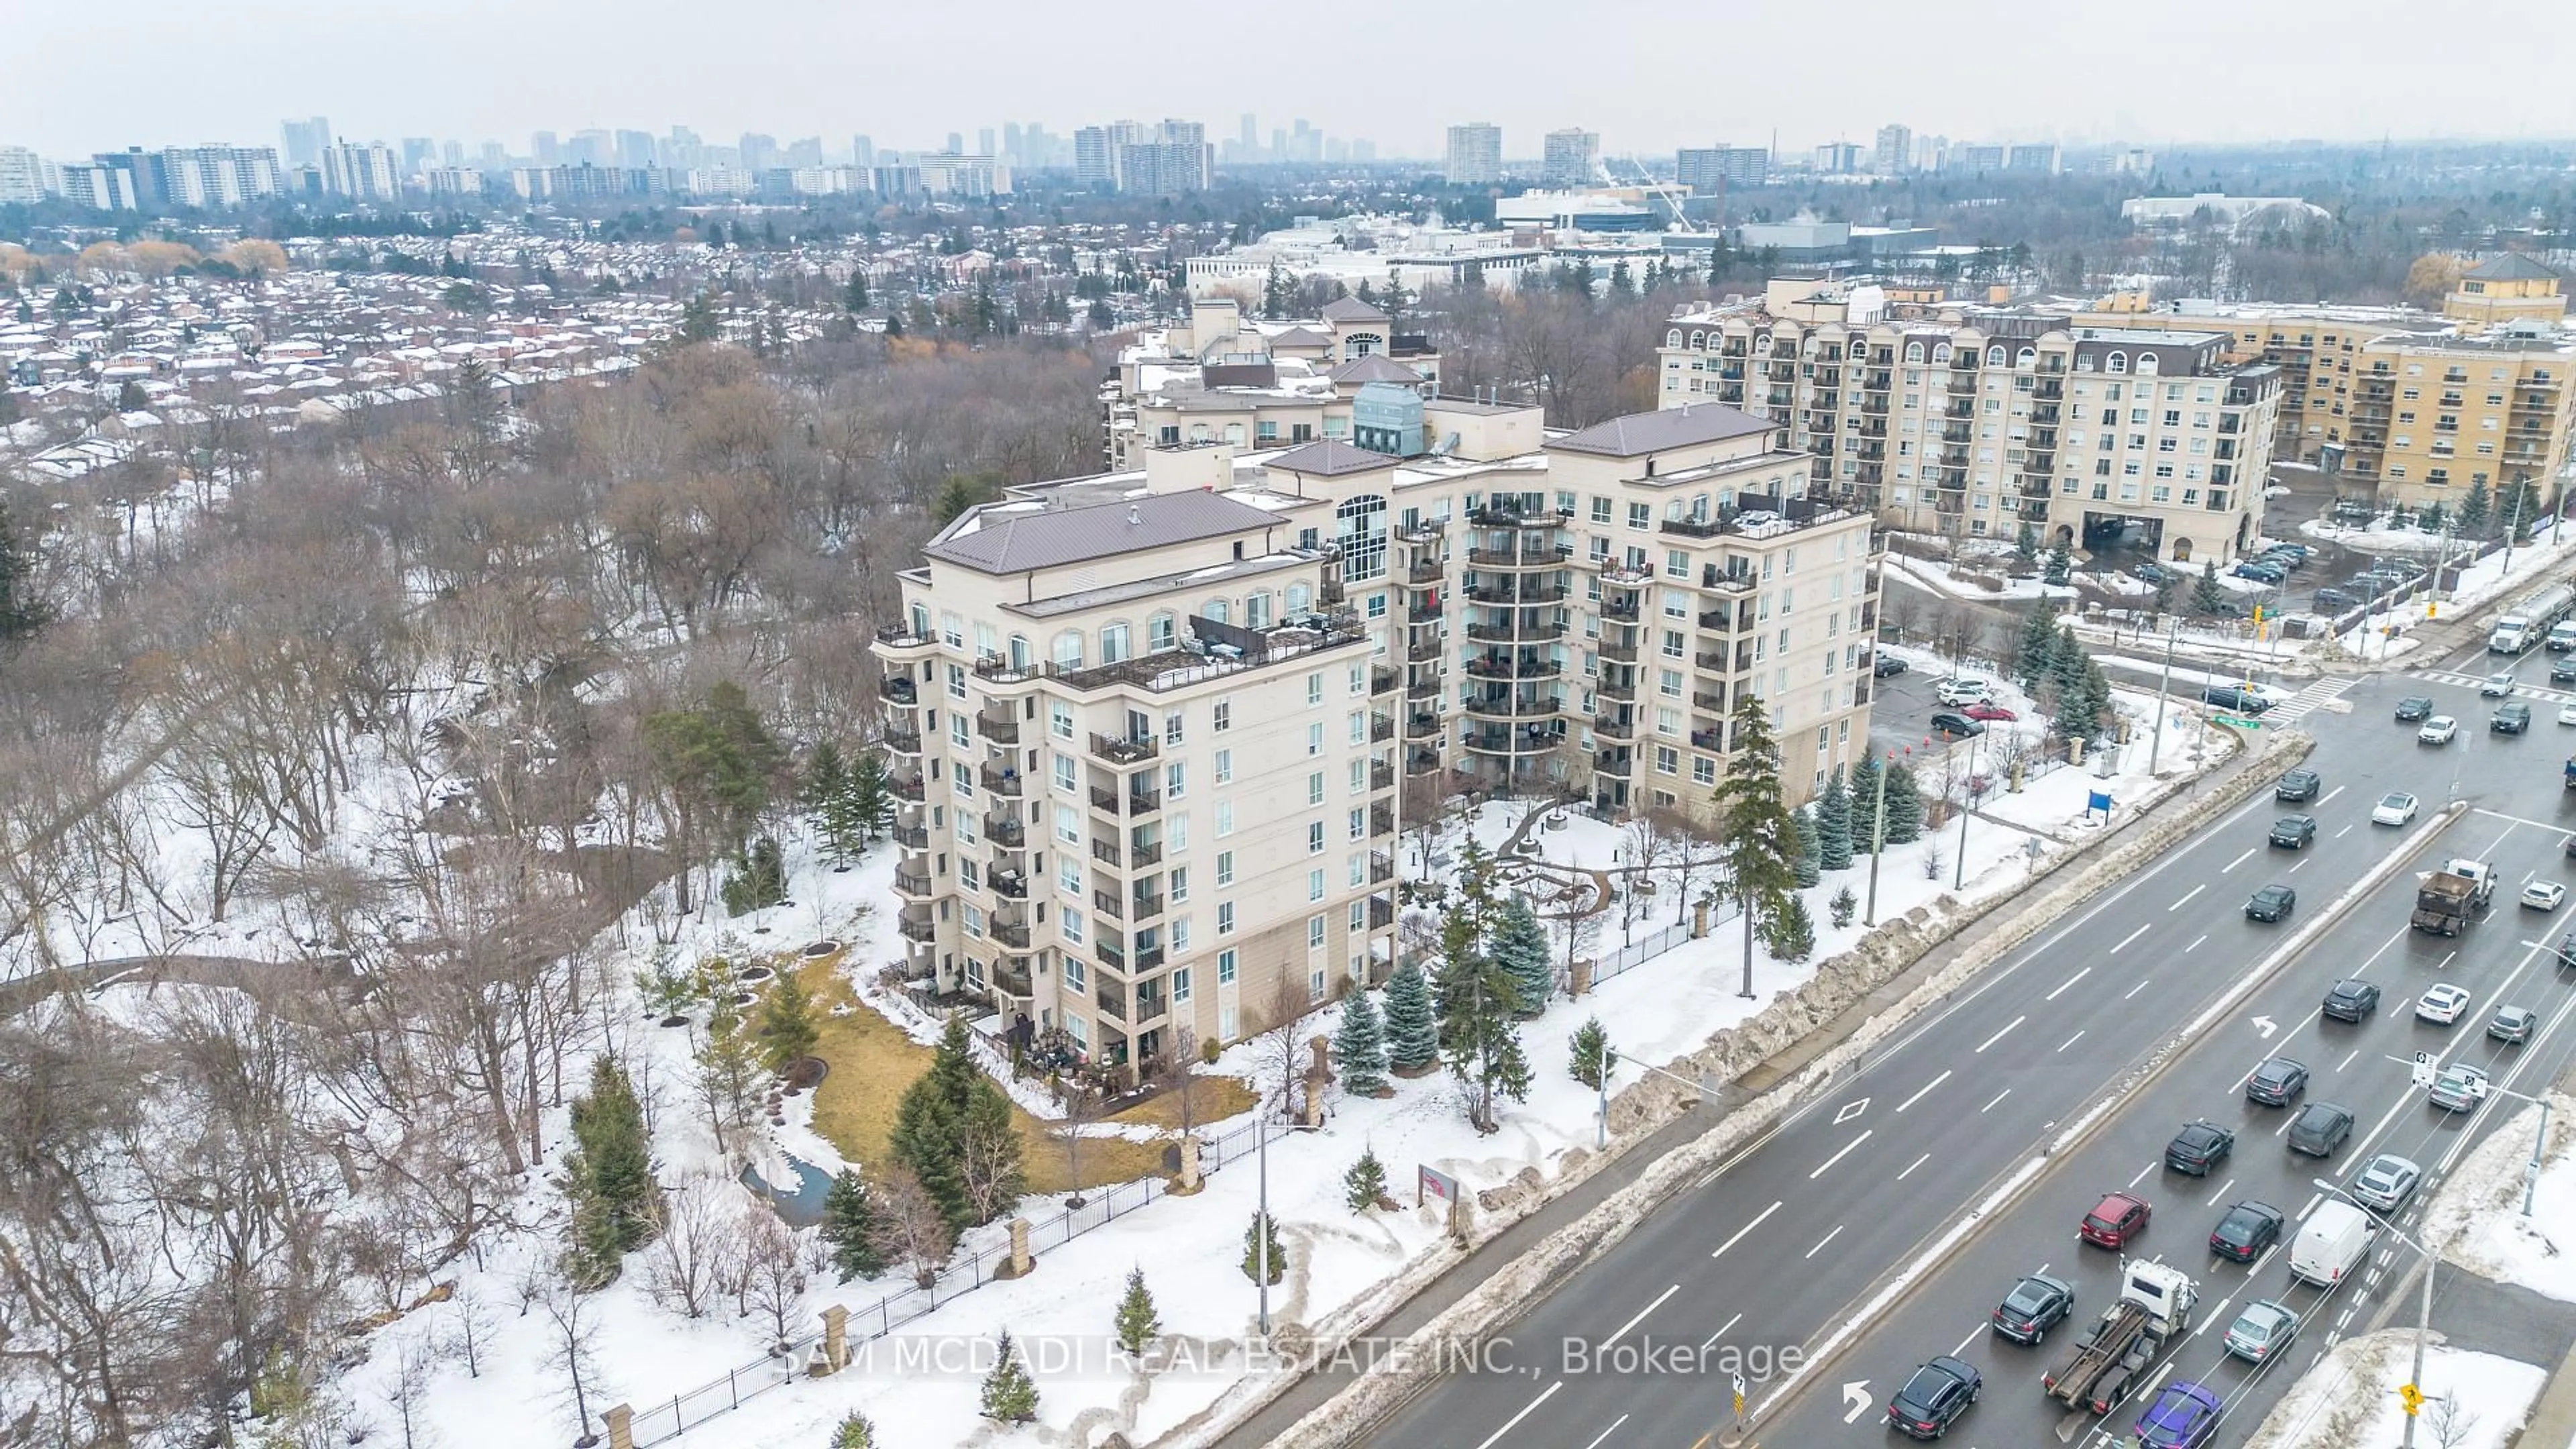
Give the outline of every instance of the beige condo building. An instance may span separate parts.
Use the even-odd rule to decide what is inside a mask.
[[[1801,802],[1866,748],[1879,568],[1870,517],[1811,492],[1806,458],[1777,448],[1769,423],[1715,404],[1639,415],[1549,437],[1535,409],[1435,398],[1387,384],[1356,399],[1352,436],[1257,453],[1213,442],[1146,448],[1141,469],[1030,487],[959,517],[902,577],[905,617],[876,640],[899,798],[898,927],[912,975],[990,1002],[1012,1027],[1061,1028],[1097,1061],[1137,1068],[1191,1039],[1228,1042],[1261,1028],[1285,989],[1317,1000],[1391,970],[1400,785],[1428,776],[1448,788],[1571,794],[1611,813],[1651,805],[1704,813],[1728,752],[1729,711],[1748,696],[1767,704],[1782,743],[1785,793]]]

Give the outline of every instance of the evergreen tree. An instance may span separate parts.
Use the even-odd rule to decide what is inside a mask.
[[[1886,803],[1885,840],[1890,845],[1914,842],[1920,838],[1924,819],[1924,807],[1914,771],[1900,761],[1889,766],[1885,785]]]
[[[2460,505],[2453,530],[2459,537],[2473,539],[2487,536],[2492,516],[2492,499],[2487,485],[2482,478],[2473,483],[2471,489]]]
[[[845,1167],[837,1176],[827,1194],[819,1235],[830,1246],[840,1281],[846,1282],[855,1277],[872,1277],[886,1269],[885,1257],[873,1240],[879,1229],[879,1216],[872,1196],[856,1171]]]
[[[0,645],[30,637],[54,618],[53,610],[38,592],[31,546],[21,539],[11,519],[5,499],[0,499]]]
[[[1387,987],[1383,1021],[1390,1067],[1400,1071],[1419,1074],[1439,1061],[1439,1036],[1428,979],[1418,964],[1408,961],[1394,970]]]
[[[904,1091],[889,1143],[892,1160],[913,1173],[954,1230],[971,1224],[962,1165],[965,1114],[981,1075],[971,1060],[963,1017],[951,1014],[931,1066]]]
[[[1821,881],[1821,865],[1817,829],[1810,809],[1802,807],[1792,812],[1790,823],[1795,842],[1795,853],[1792,863],[1795,882],[1799,889],[1814,887]]]
[[[1008,1331],[1000,1333],[996,1348],[996,1364],[982,1383],[980,1416],[1006,1424],[1028,1423],[1035,1419],[1039,1400],[1038,1391]]]
[[[1838,929],[1848,927],[1857,911],[1858,901],[1850,887],[1846,885],[1839,888],[1829,902],[1829,909],[1832,925]]]
[[[711,298],[702,292],[684,304],[678,334],[680,341],[686,344],[712,341],[720,335],[722,328],[721,318]]]
[[[865,311],[870,304],[869,292],[864,272],[854,268],[845,289],[843,300],[846,311],[855,314]]]
[[[2087,673],[2093,662],[2074,635],[2071,625],[2064,625],[2055,648],[2050,683],[2055,703],[2055,717],[2059,733],[2073,737],[2088,736],[2094,723],[2088,698]]]
[[[1280,320],[1288,317],[1294,305],[1294,289],[1283,267],[1274,260],[1265,283],[1262,305],[1262,315],[1268,320]]]
[[[2026,567],[2036,562],[2038,550],[2038,535],[2035,524],[2025,519],[2019,526],[2014,542],[2013,555],[2016,562]]]
[[[905,336],[905,325],[901,313],[890,306],[885,318],[883,335],[889,339],[897,339]],[[1096,311],[1106,304],[1096,304]]]
[[[1598,1091],[1602,1086],[1608,1073],[1610,1052],[1606,1030],[1596,1016],[1588,1019],[1569,1039],[1569,1071],[1573,1078],[1586,1087]]]
[[[1817,860],[1822,870],[1839,871],[1851,868],[1854,858],[1853,823],[1853,803],[1843,768],[1837,767],[1829,777],[1826,788],[1815,809]]]
[[[1635,283],[1625,258],[1614,262],[1609,279],[1610,292],[1614,297],[1622,299],[1633,298],[1636,294]]]
[[[1133,1267],[1126,1281],[1126,1286],[1115,1315],[1115,1338],[1121,1350],[1132,1357],[1142,1355],[1161,1331],[1161,1325],[1140,1267]]]
[[[1365,990],[1352,992],[1345,1001],[1342,1018],[1332,1046],[1332,1059],[1340,1072],[1344,1091],[1355,1096],[1376,1096],[1386,1090],[1387,1054],[1383,1024],[1370,995]]]
[[[2073,717],[2084,738],[2097,738],[2112,711],[2113,697],[2108,679],[2098,662],[2088,656],[2085,661],[2083,674],[2079,683],[2080,703]],[[2066,733],[2068,726],[2062,717],[2059,724],[2061,733]]]
[[[796,969],[783,969],[763,1002],[761,1021],[764,1063],[772,1072],[783,1074],[793,1065],[811,1054],[819,1039],[819,1027],[814,1018],[812,998]]]
[[[1855,854],[1875,853],[1879,778],[1883,766],[1874,750],[1851,768],[1849,789],[1851,821],[1850,839]]]
[[[837,865],[854,853],[854,844],[835,811],[835,803],[847,787],[848,769],[836,743],[828,739],[818,743],[810,755],[801,794],[808,821],[823,844],[826,859]]]
[[[717,995],[710,1006],[706,1039],[696,1050],[697,1086],[710,1113],[711,1123],[720,1148],[726,1147],[725,1131],[747,1125],[758,1092],[759,1051],[740,1014],[727,995]]]
[[[1345,1173],[1346,1203],[1355,1212],[1368,1212],[1385,1196],[1387,1179],[1384,1167],[1371,1149],[1364,1149],[1362,1157]]]
[[[594,1287],[613,1280],[625,1255],[651,1240],[659,1196],[640,1105],[624,1068],[605,1053],[594,1060],[588,1089],[570,1102],[570,1126],[574,1145],[564,1159],[564,1189],[571,1202],[571,1240],[567,1258],[577,1280]]]
[[[877,1449],[873,1423],[863,1414],[853,1410],[844,1416],[835,1429],[830,1444],[830,1449]]]
[[[2060,622],[2059,612],[2053,600],[2043,595],[2035,604],[2025,623],[2015,668],[2015,679],[2025,689],[2035,693],[2054,668]]]
[[[1499,910],[1488,949],[1495,965],[1512,981],[1515,998],[1515,1012],[1522,1017],[1533,1017],[1541,1012],[1554,990],[1554,971],[1546,932],[1526,900],[1515,894]]]
[[[1768,706],[1750,691],[1740,695],[1731,719],[1737,746],[1715,791],[1720,868],[1736,892],[1744,920],[1742,997],[1753,998],[1753,964],[1756,920],[1796,883],[1796,836],[1791,814],[1781,795],[1779,750],[1772,734]]]
[[[892,781],[882,754],[872,749],[861,751],[844,773],[842,790],[836,800],[835,813],[844,834],[853,838],[860,849],[872,843],[890,827],[895,803]]]
[[[1793,893],[1788,895],[1765,926],[1766,946],[1775,960],[1788,963],[1802,963],[1812,956],[1815,944],[1813,922],[1801,895]]]
[[[1286,1254],[1278,1235],[1275,1217],[1257,1211],[1251,1216],[1244,1238],[1244,1248],[1241,1267],[1245,1277],[1259,1284],[1260,1278],[1262,1242],[1266,1226],[1268,1282],[1274,1286],[1284,1279],[1286,1268]]]
[[[2072,566],[2071,552],[2062,541],[2051,548],[2042,571],[2042,582],[2047,586],[2063,587],[2069,584]]]
[[[2225,592],[2219,583],[2214,560],[2205,560],[2202,575],[2195,581],[2192,602],[2195,609],[2205,613],[2216,612],[2225,602]]]

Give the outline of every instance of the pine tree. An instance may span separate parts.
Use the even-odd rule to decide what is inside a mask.
[[[930,1067],[905,1090],[889,1143],[891,1158],[914,1174],[954,1231],[972,1224],[962,1166],[965,1114],[981,1074],[972,1062],[962,1016],[951,1015]]]
[[[2459,508],[2453,530],[2459,537],[2475,539],[2486,535],[2492,515],[2492,499],[2487,485],[2482,478],[2475,481]]]
[[[570,1104],[572,1148],[565,1156],[563,1187],[572,1205],[568,1259],[578,1281],[594,1287],[615,1279],[624,1255],[651,1240],[659,1198],[642,1111],[625,1070],[613,1057],[604,1054],[594,1060],[588,1089]]]
[[[1554,971],[1546,932],[1526,900],[1516,895],[1501,907],[1488,950],[1496,966],[1513,982],[1516,1014],[1525,1018],[1539,1015],[1554,991]]]
[[[1142,1355],[1161,1331],[1160,1321],[1140,1267],[1133,1267],[1127,1278],[1124,1293],[1115,1314],[1115,1339],[1121,1350],[1131,1357]]]
[[[1279,320],[1287,317],[1293,305],[1293,290],[1283,266],[1274,261],[1265,282],[1261,313],[1268,320]]]
[[[2072,566],[2071,554],[2066,544],[2061,542],[2051,547],[2042,571],[2042,582],[2049,586],[2063,587],[2069,583]]]
[[[1257,1283],[1261,1282],[1260,1274],[1263,1231],[1266,1225],[1268,1282],[1274,1286],[1284,1279],[1286,1268],[1286,1254],[1278,1235],[1275,1217],[1256,1211],[1248,1222],[1241,1265],[1244,1276]]]
[[[1407,962],[1397,968],[1388,982],[1383,1022],[1390,1066],[1401,1073],[1418,1074],[1432,1068],[1439,1060],[1439,1037],[1428,980],[1418,964]]]
[[[11,519],[5,499],[0,499],[0,645],[29,637],[53,620],[54,612],[38,591],[31,547],[21,539]]]
[[[1839,888],[1829,902],[1829,909],[1832,925],[1838,929],[1848,927],[1857,911],[1858,902],[1849,885]]]
[[[892,782],[882,754],[873,749],[861,751],[844,772],[842,789],[833,808],[840,830],[860,848],[873,843],[890,826],[894,804]]]
[[[707,1108],[719,1148],[726,1147],[726,1131],[747,1126],[758,1091],[759,1051],[739,1012],[727,996],[717,996],[710,1006],[706,1038],[695,1051],[696,1085]]]
[[[2071,624],[2063,624],[2059,638],[2052,650],[2052,666],[2048,679],[2061,719],[2072,708],[2081,711],[2084,673],[2089,657],[2073,633]]]
[[[834,1430],[829,1449],[877,1449],[873,1423],[863,1414],[853,1411],[844,1416]]]
[[[2192,601],[2194,608],[2205,613],[2215,612],[2225,603],[2225,593],[2218,581],[2215,560],[2204,561],[2204,568],[2200,577],[2195,581]]]
[[[845,862],[854,852],[855,843],[834,807],[846,788],[847,766],[836,743],[828,739],[818,743],[810,755],[801,796],[808,820],[823,844],[825,859],[835,865]]]
[[[1924,807],[1914,772],[1909,766],[1899,762],[1889,766],[1885,785],[1886,801],[1885,841],[1890,845],[1908,843],[1920,839],[1924,817]]]
[[[1874,833],[1877,819],[1879,777],[1883,767],[1878,755],[1874,752],[1865,756],[1852,767],[1849,789],[1851,821],[1851,841],[1855,854],[1874,853],[1877,841]]]
[[[1726,878],[1732,882],[1744,920],[1742,997],[1752,998],[1755,920],[1796,884],[1796,838],[1793,818],[1781,795],[1780,754],[1771,729],[1769,709],[1760,697],[1748,691],[1740,696],[1731,718],[1737,747],[1715,792],[1720,863]]]
[[[794,1064],[811,1054],[820,1037],[812,1008],[812,997],[793,968],[782,971],[763,1002],[761,1018],[764,1064],[774,1073],[784,1074]]]
[[[1341,1075],[1344,1091],[1355,1096],[1377,1096],[1387,1091],[1387,1055],[1383,1022],[1367,991],[1353,991],[1345,1001],[1341,1023],[1333,1041],[1332,1058]]]
[[[1386,1174],[1382,1163],[1371,1148],[1364,1149],[1363,1156],[1345,1173],[1346,1203],[1355,1213],[1372,1210],[1386,1194]]]
[[[845,289],[843,301],[846,310],[853,314],[865,311],[870,304],[869,292],[864,272],[854,268]]]
[[[1801,889],[1813,887],[1821,880],[1820,848],[1816,823],[1811,808],[1802,807],[1792,812],[1790,823],[1795,839],[1795,852],[1792,863],[1796,885]]]
[[[1837,767],[1830,776],[1825,790],[1815,809],[1817,857],[1821,870],[1840,871],[1851,867],[1854,859],[1853,824],[1853,803],[1843,768]]]
[[[1586,1087],[1597,1091],[1601,1088],[1608,1072],[1610,1051],[1606,1030],[1596,1016],[1588,1019],[1569,1039],[1569,1071],[1573,1078]]]
[[[1035,1420],[1039,1400],[1038,1391],[1008,1332],[1004,1330],[1000,1335],[996,1347],[996,1364],[982,1383],[980,1416],[1007,1424],[1026,1423]]]
[[[2017,563],[2026,567],[2036,562],[2038,550],[2038,537],[2036,526],[2026,519],[2019,526],[2014,542],[2013,555]]]
[[[1792,893],[1788,896],[1767,924],[1766,945],[1775,960],[1787,963],[1802,963],[1812,956],[1815,944],[1813,923],[1801,895]]]
[[[2053,600],[2043,595],[2035,604],[2025,623],[2015,668],[2015,679],[2025,689],[2035,693],[2054,667],[2060,621],[2059,612]]]
[[[831,1247],[840,1282],[856,1277],[872,1277],[886,1269],[885,1257],[872,1240],[879,1228],[879,1217],[873,1197],[856,1171],[845,1167],[835,1178],[825,1200],[823,1218],[817,1229],[820,1237]]]

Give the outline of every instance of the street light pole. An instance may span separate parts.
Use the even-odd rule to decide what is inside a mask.
[[[2532,1217],[2537,1183],[2540,1176],[2550,1114],[2550,1103],[2545,1096],[2538,1099],[2540,1110],[2539,1130],[2535,1140],[2526,1176],[2526,1191],[2522,1214],[2526,1218]]]
[[[2421,1390],[2433,1294],[2433,1279],[2436,1255],[2423,1245],[2410,1238],[2380,1214],[2352,1198],[2342,1185],[2323,1178],[2312,1178],[2312,1184],[2329,1196],[2351,1202],[2400,1242],[2416,1251],[2423,1260],[2423,1277],[2409,1386]],[[2414,1449],[2417,1414],[2410,1412],[2405,1415],[2404,1431],[2400,1449]]]
[[[2168,640],[2158,687],[2158,701],[2155,729],[2151,742],[2149,772],[2151,778],[2155,775],[2166,715],[2170,678],[2178,635],[2179,619],[2169,619]]]
[[[1871,928],[1875,927],[1875,905],[1880,859],[1885,844],[1884,821],[1887,775],[1894,761],[1894,751],[1888,751],[1875,775],[1872,839],[1864,925]]]
[[[1968,826],[1977,792],[1975,785],[1978,760],[1982,739],[1981,735],[1972,738],[1969,775],[1964,788],[1961,809],[1961,825],[1953,890],[1964,889],[1964,869],[1967,850]]]

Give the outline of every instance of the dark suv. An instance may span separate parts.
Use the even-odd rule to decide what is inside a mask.
[[[2235,1134],[2207,1120],[2197,1120],[2185,1125],[2169,1143],[2165,1151],[2165,1165],[2171,1169],[2191,1175],[2204,1176],[2232,1153]]]
[[[2265,1059],[2247,1078],[2243,1089],[2246,1099],[2262,1105],[2286,1107],[2305,1090],[2309,1077],[2308,1068],[2298,1060],[2283,1057]]]
[[[2330,1156],[2349,1137],[2354,1125],[2354,1115],[2349,1109],[2334,1103],[2311,1100],[2293,1119],[2286,1132],[2286,1144],[2292,1151],[2320,1157]]]
[[[2283,802],[2303,802],[2317,798],[2321,790],[2321,777],[2313,770],[2298,767],[2285,773],[2276,786],[2276,799]]]
[[[2073,1287],[2062,1279],[2036,1273],[2020,1279],[1990,1316],[1995,1334],[2026,1346],[2040,1343],[2048,1329],[2069,1317],[2074,1303]]]
[[[2336,982],[2324,998],[2321,1008],[2322,1014],[2328,1018],[2357,1023],[2374,1013],[2380,1001],[2380,989],[2374,984],[2360,979],[2346,979]],[[2576,935],[2571,935],[2570,942],[2576,942]]]
[[[2313,817],[2304,815],[2289,815],[2277,820],[2268,837],[2271,846],[2301,849],[2313,841],[2318,825]]]
[[[2208,1245],[2212,1253],[2237,1262],[2253,1262],[2279,1238],[2287,1218],[2280,1210],[2262,1202],[2248,1199],[2234,1204],[2212,1232]]]
[[[2528,704],[2516,701],[2498,706],[2491,715],[2490,732],[2520,735],[2528,731],[2531,719],[2531,709]]]
[[[2394,717],[2397,722],[2417,722],[2429,718],[2433,712],[2434,702],[2430,697],[2410,696],[2400,700],[2395,708]]]
[[[1887,1408],[1887,1423],[1914,1439],[1940,1439],[1982,1392],[1981,1374],[1973,1366],[1952,1356],[1941,1356],[1919,1367],[1896,1392]]]

